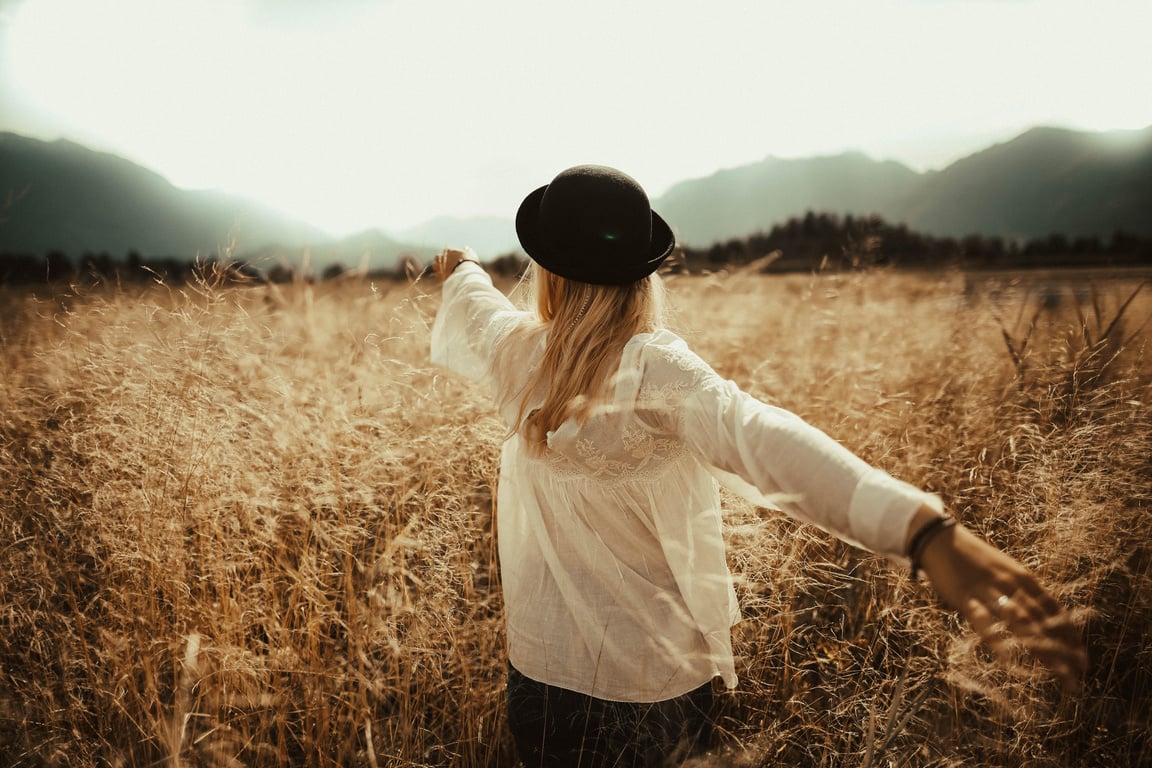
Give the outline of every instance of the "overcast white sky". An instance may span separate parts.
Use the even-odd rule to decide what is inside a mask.
[[[339,235],[375,226],[402,228],[442,214],[511,216],[523,195],[569,165],[590,162],[615,165],[639,179],[654,197],[676,181],[764,158],[826,154],[852,149],[930,169],[1040,124],[1095,130],[1142,128],[1152,124],[1152,2],[1145,0],[661,0],[327,0],[0,0],[0,128],[51,140],[62,137],[125,156],[188,188],[220,188],[258,199]]]

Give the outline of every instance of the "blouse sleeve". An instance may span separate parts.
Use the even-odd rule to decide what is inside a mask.
[[[662,408],[652,412],[663,428],[677,433],[727,488],[759,505],[778,508],[799,519],[814,524],[851,543],[887,556],[902,557],[907,529],[915,512],[923,504],[941,510],[940,500],[871,466],[821,431],[789,411],[759,401],[720,376],[682,342],[645,362],[645,387],[680,393],[673,408]]]
[[[481,381],[491,379],[493,359],[498,342],[517,324],[524,321],[526,314],[516,309],[506,296],[494,287],[488,274],[475,262],[462,262],[443,284],[442,302],[435,319],[431,335],[431,359],[433,363],[475,380]]]

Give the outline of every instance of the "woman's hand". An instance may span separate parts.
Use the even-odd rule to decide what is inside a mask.
[[[466,248],[462,250],[447,248],[438,253],[434,260],[433,265],[435,274],[438,280],[442,282],[451,274],[462,261],[470,261],[479,264],[479,260],[472,248]]]
[[[1067,612],[1023,565],[962,526],[958,525],[942,531],[928,542],[921,555],[920,565],[945,603],[960,613],[973,627],[986,645],[999,655],[1009,657],[1013,638],[1053,672],[1067,690],[1078,690],[1087,666],[1087,657],[1078,629]],[[923,509],[910,529],[916,531],[926,515]]]

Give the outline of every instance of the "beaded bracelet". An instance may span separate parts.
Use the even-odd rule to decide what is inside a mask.
[[[940,516],[926,524],[915,533],[909,546],[909,556],[912,579],[916,579],[922,569],[921,560],[923,553],[932,539],[941,532],[953,527],[958,523],[952,516]]]
[[[453,267],[448,273],[448,275],[453,274],[460,265],[466,262],[469,262],[479,264],[479,262],[474,259],[465,258],[461,258]]]

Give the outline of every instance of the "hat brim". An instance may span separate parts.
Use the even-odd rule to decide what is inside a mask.
[[[548,184],[535,190],[525,198],[518,209],[515,222],[516,230],[521,245],[529,258],[545,269],[567,279],[599,285],[626,285],[639,280],[655,272],[675,249],[675,237],[668,223],[654,211],[651,212],[652,221],[650,245],[646,259],[637,260],[632,263],[619,263],[610,265],[598,264],[585,260],[573,259],[548,247],[540,227],[539,212]]]

